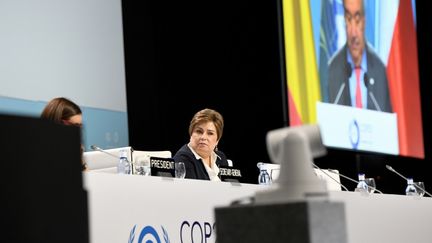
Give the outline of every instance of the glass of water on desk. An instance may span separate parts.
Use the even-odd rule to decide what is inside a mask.
[[[138,175],[143,175],[147,176],[151,175],[150,157],[148,156],[140,156],[135,158],[135,174]]]
[[[273,168],[272,170],[271,168],[270,176],[272,183],[276,181],[277,181],[277,179],[279,176],[280,169],[278,168]]]
[[[417,193],[420,197],[424,196],[425,192],[425,186],[424,182],[414,182],[414,186],[416,187]]]
[[[374,178],[365,178],[365,181],[368,186],[368,192],[371,194],[375,192],[376,184]]]
[[[175,162],[175,177],[177,178],[181,178],[181,179],[185,178],[186,173],[185,164],[182,162]]]

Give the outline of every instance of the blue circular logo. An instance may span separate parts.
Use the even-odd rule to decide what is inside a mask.
[[[146,226],[141,232],[138,241],[138,243],[142,243],[144,238],[146,235],[150,235],[154,238],[157,243],[161,243],[160,239],[156,231],[153,227],[149,226]],[[144,243],[153,243],[153,241],[152,240],[148,240]]]
[[[142,229],[138,238],[138,243],[161,243],[161,239],[158,234],[156,230],[151,226],[147,226]],[[128,243],[133,243],[135,238],[135,236],[136,224],[131,230]],[[165,227],[161,226],[163,233],[165,243],[170,243],[169,237],[168,236],[168,232],[163,228]]]
[[[360,140],[360,131],[358,123],[355,119],[350,123],[349,128],[349,138],[353,149],[358,149],[359,144]]]

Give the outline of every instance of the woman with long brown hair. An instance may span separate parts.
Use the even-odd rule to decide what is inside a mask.
[[[59,124],[63,124],[64,125],[82,127],[82,112],[79,106],[70,100],[66,98],[62,97],[58,97],[53,99],[47,103],[41,114],[41,118],[53,121]],[[82,165],[83,171],[87,170],[87,165],[82,159]],[[83,155],[84,150],[81,144],[81,155]]]

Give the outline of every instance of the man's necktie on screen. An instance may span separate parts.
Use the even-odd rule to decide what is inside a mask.
[[[360,67],[356,67],[355,69],[356,79],[356,107],[361,108],[362,108],[362,98],[361,94],[360,79],[361,68]]]

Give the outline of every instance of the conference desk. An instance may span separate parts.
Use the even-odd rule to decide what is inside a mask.
[[[215,242],[216,234],[214,230],[214,207],[229,205],[232,200],[253,195],[259,185],[222,182],[216,182],[197,180],[157,177],[133,175],[121,175],[99,172],[84,172],[84,184],[88,192],[89,207],[90,243],[146,242],[148,240],[155,242],[169,242],[173,243],[188,242]]]
[[[228,207],[232,201],[253,196],[257,190],[266,190],[270,187],[248,184],[236,184],[225,182],[215,182],[195,180],[129,175],[121,175],[98,172],[84,172],[84,184],[88,192],[89,200],[89,213],[90,239],[92,243],[145,242],[149,240],[156,242],[184,243],[189,242],[215,242],[216,236],[214,225],[214,207]],[[352,192],[343,192],[332,191],[326,200],[344,202],[345,208],[347,239],[348,243],[383,242],[401,243],[413,242],[420,243],[432,242],[432,198],[426,197],[421,198],[398,195],[381,194],[363,195]]]

